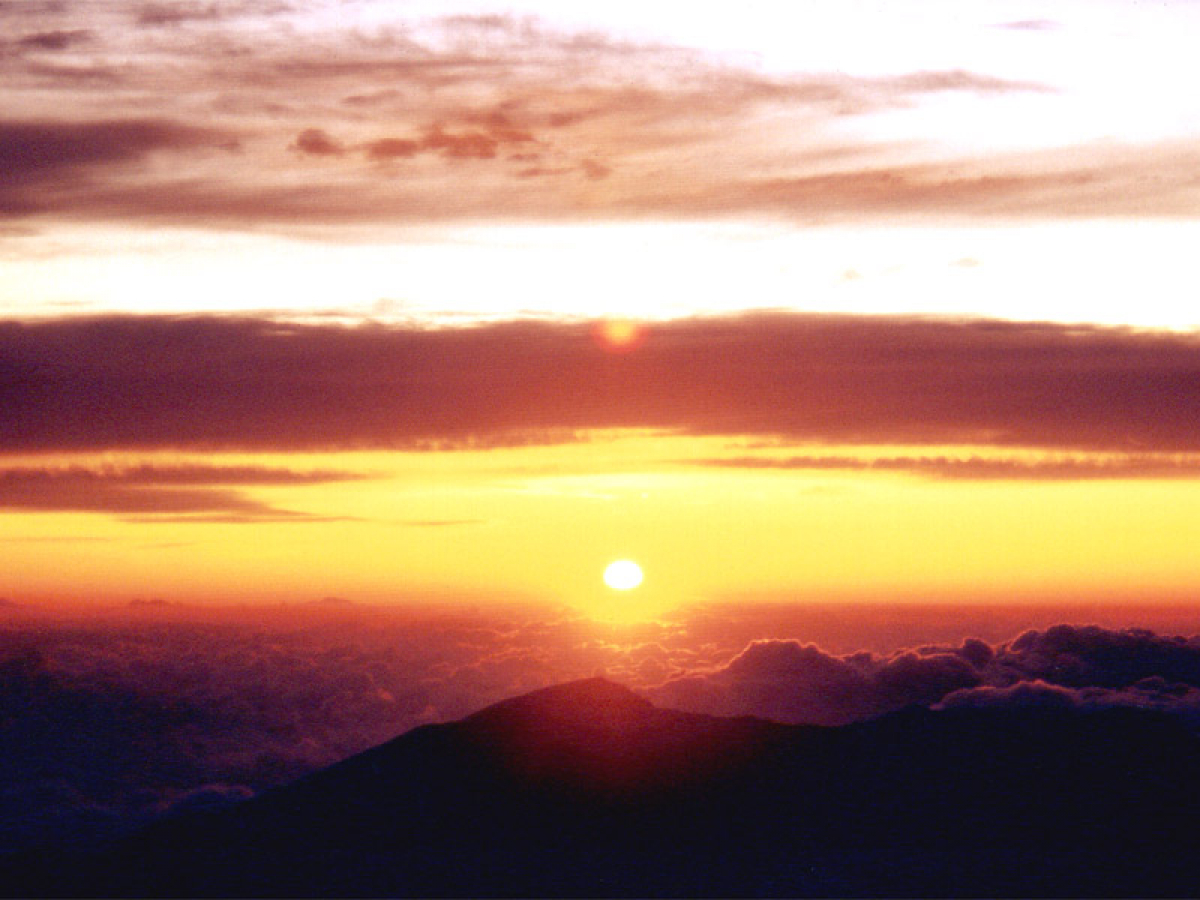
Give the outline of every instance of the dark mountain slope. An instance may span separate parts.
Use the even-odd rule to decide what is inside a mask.
[[[457,723],[424,727],[275,792],[226,809],[167,821],[98,854],[14,864],[7,879],[10,894],[310,896],[923,895],[1196,896],[1200,889],[1194,850],[1200,835],[1200,740],[1171,718],[1138,710],[1003,709],[932,712],[916,709],[844,728],[793,727],[752,719],[722,719],[658,709],[623,688],[595,679],[551,688],[498,704]]]

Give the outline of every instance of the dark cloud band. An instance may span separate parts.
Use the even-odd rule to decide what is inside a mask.
[[[1194,411],[1200,407],[1200,339],[1190,335],[978,321],[759,314],[657,324],[634,352],[609,354],[598,347],[587,324],[526,321],[446,329],[285,324],[267,319],[203,317],[111,317],[0,324],[0,448],[8,451],[119,448],[341,449],[359,447],[430,447],[559,441],[579,429],[632,427],[836,442],[963,443],[1113,451],[1136,454],[1200,451]]]

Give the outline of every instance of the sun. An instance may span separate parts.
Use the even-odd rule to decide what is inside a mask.
[[[603,572],[603,579],[606,585],[615,590],[626,591],[637,587],[642,583],[643,573],[640,566],[631,560],[623,559],[610,563]]]

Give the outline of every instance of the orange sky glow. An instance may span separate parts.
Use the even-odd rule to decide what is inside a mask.
[[[715,601],[1190,604],[1200,590],[1200,318],[1193,253],[1200,235],[1199,6],[1187,3],[754,3],[725,6],[333,2],[166,4],[121,0],[103,4],[2,4],[0,18],[0,595],[22,602],[100,604],[152,596],[193,603],[271,603],[334,596],[367,603],[559,603],[600,619],[626,622]],[[638,562],[646,580],[627,592],[606,587],[602,572],[617,558]]]

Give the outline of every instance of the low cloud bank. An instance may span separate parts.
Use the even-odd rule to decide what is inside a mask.
[[[1179,713],[1200,724],[1200,638],[1170,637],[1139,629],[1113,630],[1095,626],[1058,625],[1044,630],[1030,630],[1013,640],[993,645],[972,637],[955,646],[925,646],[884,655],[862,652],[838,656],[795,640],[755,640],[726,665],[708,671],[682,674],[646,691],[657,704],[717,715],[754,715],[792,723],[842,725],[919,703],[937,708],[1047,705],[1080,707],[1135,706]]]

